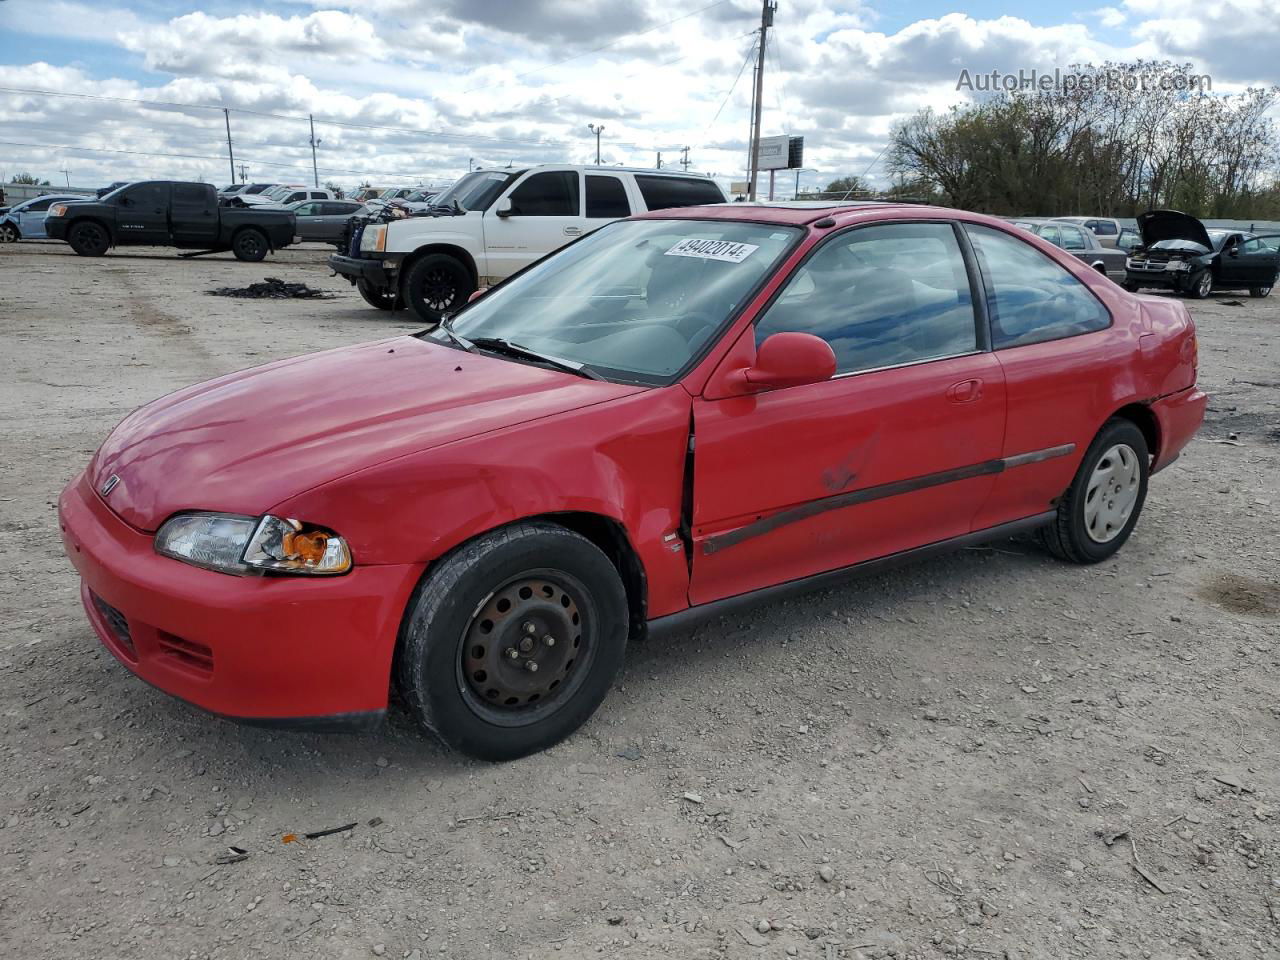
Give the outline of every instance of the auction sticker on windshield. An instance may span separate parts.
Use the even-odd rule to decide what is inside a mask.
[[[692,238],[686,238],[679,241],[664,254],[668,256],[694,257],[735,263],[739,263],[760,248],[756,245],[730,241]]]

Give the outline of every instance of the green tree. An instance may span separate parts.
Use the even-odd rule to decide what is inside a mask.
[[[24,172],[14,175],[11,180],[12,184],[46,186],[50,185],[50,180],[40,180],[28,172]]]

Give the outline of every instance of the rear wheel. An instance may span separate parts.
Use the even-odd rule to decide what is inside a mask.
[[[417,318],[428,323],[437,323],[446,316],[461,308],[475,289],[469,270],[457,258],[444,254],[429,254],[413,263],[403,278],[402,295],[404,301]]]
[[[628,629],[628,611],[624,587],[613,564],[594,544],[575,533],[550,523],[515,523],[480,537],[453,552],[419,586],[407,610],[396,661],[397,686],[419,722],[455,749],[484,760],[509,760],[552,746],[581,726],[599,706],[622,662]]]
[[[1265,298],[1271,293],[1273,286],[1271,283],[1263,286],[1256,286],[1249,289],[1250,296],[1256,298]]]
[[[1061,559],[1080,564],[1096,563],[1113,555],[1126,542],[1138,520],[1145,501],[1149,472],[1149,452],[1143,432],[1129,419],[1112,419],[1104,426],[1086,452],[1071,486],[1059,503],[1055,520],[1042,531],[1043,539],[1049,550]]]
[[[361,297],[370,305],[381,310],[391,311],[403,307],[398,302],[398,297],[395,290],[385,287],[375,287],[364,280],[357,280],[356,287]]]
[[[93,257],[105,255],[110,245],[110,237],[105,227],[95,221],[84,221],[72,225],[67,238],[69,244],[77,255]]]
[[[265,235],[255,228],[245,228],[235,235],[232,242],[232,251],[236,259],[247,262],[260,262],[266,257],[269,247],[268,241]]]
[[[16,242],[19,238],[19,233],[16,227],[10,223],[0,224],[0,243],[11,243]]]

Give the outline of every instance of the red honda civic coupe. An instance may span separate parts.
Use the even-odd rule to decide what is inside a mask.
[[[451,746],[483,759],[515,758],[564,739],[598,708],[621,664],[627,640],[746,602],[821,585],[935,551],[1036,529],[1057,557],[1086,565],[1114,555],[1139,521],[1150,475],[1171,463],[1201,424],[1207,396],[1198,389],[1195,327],[1180,301],[1134,296],[1049,243],[994,218],[936,207],[866,202],[846,205],[726,205],[663,211],[609,224],[498,285],[432,331],[283,360],[181,390],[129,414],[60,497],[60,523],[90,622],[109,651],[145,681],[211,712],[241,720],[316,728],[364,726],[384,716],[393,683],[417,719]]]

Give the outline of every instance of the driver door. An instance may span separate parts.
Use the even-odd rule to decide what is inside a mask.
[[[121,242],[137,244],[168,244],[170,239],[168,211],[170,199],[168,182],[141,182],[126,189],[116,198],[118,238]]]
[[[1231,264],[1233,275],[1242,286],[1255,287],[1274,287],[1280,267],[1280,234],[1254,237],[1238,245],[1236,255],[1227,257],[1225,262]]]
[[[537,172],[526,176],[484,213],[484,237],[490,275],[505,278],[583,234],[581,174],[575,170]]]
[[[699,398],[694,401],[693,560],[690,602],[699,604],[843,567],[969,533],[973,518],[991,492],[1002,445],[1005,415],[1004,379],[999,362],[986,350],[964,258],[951,223],[872,224],[831,236],[809,256],[745,335],[760,343],[772,333],[797,330],[824,338],[837,356],[837,374],[828,381],[721,399]]]

